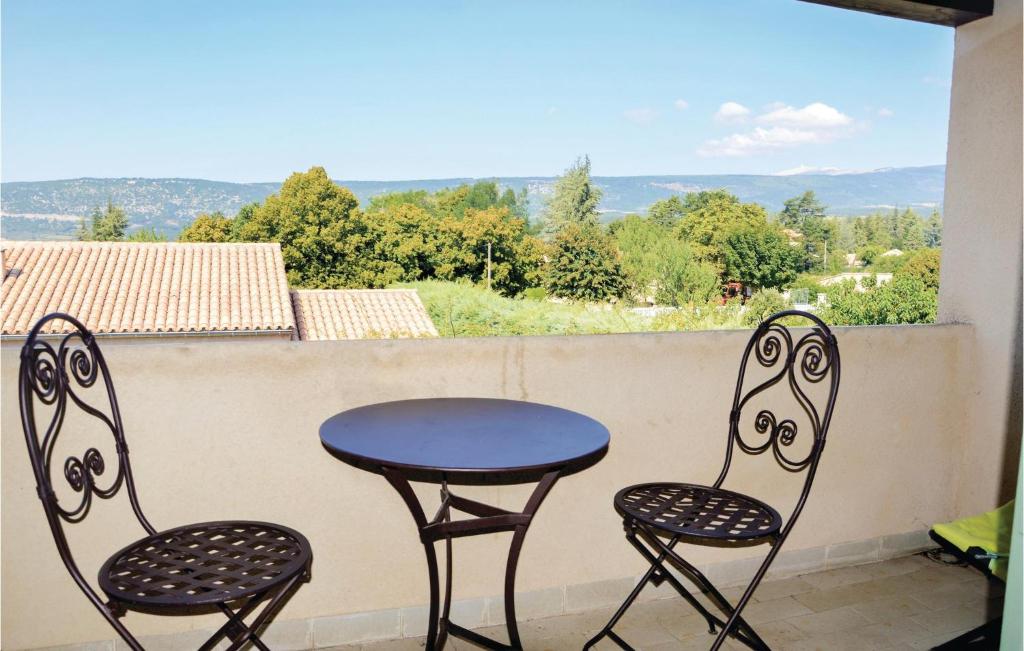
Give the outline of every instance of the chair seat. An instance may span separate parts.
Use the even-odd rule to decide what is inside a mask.
[[[256,595],[279,586],[307,568],[312,556],[310,545],[302,534],[282,526],[258,522],[228,521],[189,525],[154,534],[133,543],[112,556],[100,570],[99,583],[102,590],[114,600],[134,606],[175,606],[182,607],[217,604]]]
[[[698,538],[726,540],[749,540],[775,535],[781,528],[782,520],[777,511],[763,502],[736,492],[704,486],[679,483],[649,483],[627,487],[615,495],[614,502],[617,510],[625,517],[632,518],[664,532]]]

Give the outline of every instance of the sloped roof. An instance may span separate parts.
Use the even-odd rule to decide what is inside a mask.
[[[388,290],[293,290],[292,295],[299,337],[303,340],[322,340],[388,338],[434,337],[439,334],[415,290],[392,289]]]
[[[74,315],[95,333],[116,334],[293,333],[295,325],[280,246],[275,243],[9,242],[1,242],[4,276],[0,288],[0,335],[26,335],[36,320],[51,312],[62,311]]]

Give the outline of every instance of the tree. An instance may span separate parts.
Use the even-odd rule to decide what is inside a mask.
[[[923,222],[916,212],[911,209],[907,209],[900,216],[898,222],[898,247],[904,250],[911,251],[922,248],[926,245],[925,238],[925,230]]]
[[[746,308],[742,320],[744,325],[748,327],[755,327],[770,316],[791,307],[791,303],[777,289],[769,288],[756,291],[746,303]]]
[[[652,222],[660,226],[671,228],[682,219],[686,212],[686,206],[677,194],[667,199],[660,200],[652,204],[648,210],[648,215]]]
[[[138,242],[166,242],[167,238],[164,234],[155,232],[155,228],[141,228],[127,237],[127,241]]]
[[[925,246],[932,248],[940,247],[942,243],[942,234],[943,226],[941,214],[934,209],[925,226]]]
[[[91,226],[87,226],[84,218],[80,223],[79,227],[76,232],[76,237],[83,241],[121,241],[125,239],[125,233],[129,223],[128,219],[123,209],[113,204],[109,199],[106,210],[101,212],[99,208],[95,208],[91,216]]]
[[[247,223],[240,229],[240,236],[244,241],[267,242],[280,242],[289,282],[292,286],[334,288],[358,286],[362,271],[365,228],[359,212],[357,199],[349,190],[334,183],[322,167],[314,167],[304,173],[294,173],[284,183],[279,192],[268,197],[263,204],[254,209]]]
[[[817,198],[813,191],[809,190],[800,195],[785,201],[783,210],[779,214],[779,221],[783,226],[798,230],[806,235],[805,226],[808,222],[816,220],[824,221],[826,208]]]
[[[869,246],[876,247],[883,252],[892,248],[893,241],[886,218],[879,214],[874,214],[864,217],[857,218],[854,222],[853,227],[855,248],[859,250]]]
[[[395,282],[405,282],[434,277],[440,243],[438,219],[422,207],[412,204],[386,204],[383,209],[378,202],[377,209],[368,210],[362,217],[366,232],[365,260],[360,269],[362,283],[369,287],[383,287]]]
[[[551,244],[551,251],[547,266],[546,285],[549,293],[555,296],[586,301],[600,301],[622,296],[626,288],[625,278],[617,257],[612,240],[597,224],[585,221],[565,223],[556,233]]]
[[[745,284],[757,288],[777,288],[791,283],[797,277],[797,269],[800,264],[800,254],[794,247],[790,246],[785,235],[774,225],[764,224],[762,225],[746,225],[730,231],[726,236],[723,245],[725,256],[725,275],[728,279],[741,281]]]
[[[872,325],[934,322],[937,310],[937,293],[929,288],[918,278],[906,275],[896,275],[891,282],[865,291],[857,291],[856,284],[852,281],[831,286],[828,291],[828,304],[820,314],[827,323],[837,325]]]
[[[711,263],[722,272],[725,267],[725,257],[724,242],[729,233],[745,227],[761,228],[767,226],[767,216],[762,206],[753,203],[743,204],[734,196],[724,191],[689,193],[683,203],[696,207],[688,210],[675,229],[675,234],[689,244],[698,260]]]
[[[940,249],[921,249],[913,254],[895,273],[894,277],[899,276],[906,276],[915,278],[932,291],[938,292],[940,271],[941,253]]]
[[[253,215],[259,206],[259,202],[252,202],[242,206],[236,215],[231,221],[230,228],[230,241],[244,241],[241,235],[242,230],[251,219]]]
[[[690,303],[705,303],[718,293],[720,283],[715,268],[707,263],[697,262],[688,244],[670,236],[670,230],[648,218],[632,215],[616,222],[614,237],[621,254],[621,264],[626,277],[629,294],[640,300],[652,295],[656,303],[675,306]]]
[[[565,226],[571,224],[597,224],[598,220],[597,208],[602,196],[602,191],[592,184],[590,173],[591,167],[589,156],[575,161],[556,182],[553,194],[548,201],[543,215],[544,231],[551,236]]]
[[[539,282],[542,259],[542,249],[538,240],[527,234],[525,220],[510,215],[507,208],[492,206],[482,210],[467,209],[462,219],[446,218],[440,225],[436,272],[438,278],[449,280],[466,278],[478,283],[486,282],[488,267],[488,244],[490,248],[491,288],[507,295],[515,295]]]
[[[179,233],[178,240],[184,242],[226,242],[233,241],[232,232],[232,221],[218,211],[211,214],[203,213],[199,215]]]

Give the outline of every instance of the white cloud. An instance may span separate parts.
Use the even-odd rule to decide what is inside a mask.
[[[807,144],[821,144],[831,142],[838,137],[837,133],[824,130],[819,131],[806,129],[799,129],[777,126],[768,128],[758,127],[747,133],[736,133],[721,139],[708,140],[696,151],[699,155],[707,157],[739,157],[762,153],[766,153]]]
[[[750,109],[736,102],[729,101],[722,104],[714,115],[714,119],[718,122],[725,123],[736,123],[745,121],[751,112]]]
[[[736,157],[763,154],[805,145],[824,144],[852,135],[858,127],[852,118],[833,107],[821,102],[815,102],[799,108],[777,102],[765,106],[762,113],[756,117],[755,121],[766,126],[759,126],[748,132],[734,133],[725,137],[706,141],[696,150],[699,155],[709,157]],[[750,110],[732,102],[722,105],[715,117],[720,123],[722,114],[739,116],[740,121],[745,120]]]
[[[757,117],[758,122],[774,125],[812,129],[842,127],[852,123],[852,119],[835,108],[820,102],[815,102],[799,109],[787,105],[777,106],[768,112]]]
[[[894,116],[894,112],[890,109],[884,107],[877,110],[877,114],[879,117],[886,118]]]
[[[684,110],[689,107],[689,103],[684,99],[677,99],[674,103],[674,107],[678,110]]]
[[[643,125],[647,125],[653,122],[658,115],[657,111],[649,108],[636,108],[623,111],[623,116],[628,120],[636,124]]]
[[[833,175],[856,174],[865,172],[866,170],[832,167],[817,167],[805,165],[800,165],[796,167],[779,171],[772,174],[775,176],[788,176],[809,174],[826,175]]]

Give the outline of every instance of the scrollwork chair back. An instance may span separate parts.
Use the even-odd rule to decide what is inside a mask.
[[[802,508],[809,492],[826,439],[833,412],[840,379],[840,359],[836,339],[826,324],[813,314],[789,309],[773,315],[760,324],[750,339],[743,355],[730,416],[729,439],[724,467],[714,486],[720,488],[730,472],[735,447],[751,456],[770,453],[782,468],[793,473],[806,472],[802,493],[793,513],[785,524],[784,531],[790,527]],[[788,388],[794,400],[796,413],[784,412],[775,407],[754,406],[755,400],[774,387]],[[797,338],[785,323],[800,320],[807,322],[811,329]],[[767,377],[750,382],[754,365],[765,370]],[[794,445],[800,438],[806,442],[807,453],[797,453]],[[815,387],[826,387],[823,392]]]
[[[43,505],[51,532],[63,562],[78,585],[103,613],[102,601],[78,569],[65,535],[65,525],[83,521],[90,512],[94,498],[111,499],[125,486],[134,513],[142,527],[151,535],[156,532],[142,513],[132,476],[120,413],[114,388],[103,356],[94,336],[81,322],[68,314],[54,313],[41,319],[31,330],[21,350],[19,381],[19,398],[23,429],[36,482],[37,493]],[[62,503],[54,489],[53,456],[70,408],[76,408],[96,419],[113,439],[116,459],[106,459],[97,447],[89,446],[77,455],[69,456],[59,468],[67,487],[81,496],[69,504]],[[89,402],[84,394],[98,383],[103,390],[102,404]],[[41,404],[47,408],[48,415],[40,415],[36,407]]]

